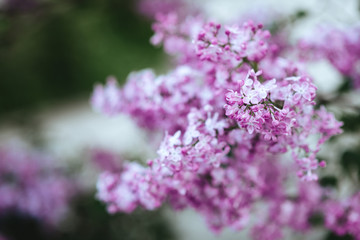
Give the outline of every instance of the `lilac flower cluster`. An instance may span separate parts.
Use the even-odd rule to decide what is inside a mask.
[[[281,226],[289,226],[296,230],[302,230],[308,227],[308,218],[321,199],[307,193],[317,184],[307,182],[317,180],[316,168],[326,166],[324,162],[315,158],[323,143],[332,136],[340,133],[341,123],[323,107],[315,109],[316,88],[309,76],[299,71],[301,67],[274,54],[269,43],[270,33],[251,21],[238,25],[223,26],[213,22],[208,23],[198,16],[186,18],[182,23],[174,13],[159,15],[154,26],[155,34],[151,41],[155,44],[163,44],[166,51],[175,57],[175,69],[164,75],[157,76],[150,69],[130,74],[127,84],[121,90],[111,78],[105,86],[97,85],[91,100],[95,110],[110,115],[125,113],[129,115],[141,126],[150,131],[162,131],[166,134],[159,147],[157,157],[148,161],[146,167],[132,162],[125,163],[123,168],[117,172],[106,171],[100,176],[97,187],[98,191],[97,197],[106,203],[110,212],[132,212],[138,205],[148,209],[155,209],[167,201],[176,209],[191,207],[203,214],[212,230],[219,231],[225,227],[241,229],[250,224],[252,214],[256,213],[257,203],[264,203],[269,208],[269,218],[281,208],[284,214],[269,225],[254,225],[254,239],[275,239],[281,236]],[[299,183],[299,201],[291,200],[285,190],[285,182],[290,179]],[[259,228],[264,230],[270,238],[257,237]],[[297,217],[303,209],[303,218]]]
[[[327,59],[340,73],[351,78],[353,86],[360,89],[360,26],[357,25],[346,29],[324,26],[316,31],[317,38],[311,37],[301,39],[298,44],[300,55],[307,60]]]
[[[68,203],[75,190],[73,184],[58,170],[51,164],[51,159],[45,155],[39,152],[31,151],[26,150],[20,147],[8,146],[1,146],[0,151],[0,212],[15,211],[30,215],[38,219],[51,226],[57,224],[64,216],[67,210]]]

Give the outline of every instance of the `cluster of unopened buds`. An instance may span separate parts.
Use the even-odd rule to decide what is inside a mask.
[[[144,70],[130,75],[126,84],[122,89],[118,87],[115,79],[110,79],[105,86],[97,85],[91,100],[95,110],[110,115],[124,113],[129,115],[142,127],[150,131],[163,131],[164,137],[157,152],[157,157],[147,161],[147,166],[127,161],[119,171],[106,171],[99,177],[97,197],[106,203],[110,212],[124,211],[130,213],[138,206],[151,210],[160,206],[167,200],[175,210],[191,207],[203,214],[212,230],[219,231],[225,227],[241,229],[249,225],[251,217],[258,215],[255,205],[262,203],[269,208],[266,214],[262,213],[263,221],[254,225],[253,238],[258,239],[281,239],[283,228],[290,227],[301,232],[309,228],[309,218],[318,211],[324,210],[327,227],[341,234],[350,233],[360,239],[355,227],[345,227],[338,231],[334,223],[345,214],[352,226],[360,220],[359,207],[355,200],[350,203],[353,214],[342,212],[325,212],[326,207],[339,202],[332,203],[325,197],[326,193],[314,182],[318,179],[317,168],[326,166],[325,161],[319,161],[316,156],[324,142],[334,135],[341,133],[341,123],[323,107],[315,106],[316,88],[311,78],[295,63],[287,60],[271,51],[274,43],[270,43],[271,35],[258,24],[250,21],[240,25],[222,25],[212,22],[208,23],[199,16],[188,17],[181,22],[175,13],[158,14],[154,28],[155,34],[151,41],[155,44],[163,44],[165,51],[175,57],[175,68],[167,74],[158,76],[151,70]],[[286,189],[287,181],[298,186],[297,198],[288,196]]]

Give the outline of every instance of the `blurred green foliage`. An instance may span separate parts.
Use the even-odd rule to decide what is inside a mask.
[[[341,120],[344,124],[342,128],[345,131],[354,132],[359,130],[360,128],[360,112],[358,112],[354,114],[346,114],[342,116]]]
[[[350,235],[346,235],[340,236],[332,232],[330,232],[326,235],[325,240],[355,240],[353,239],[355,238]]]
[[[329,176],[324,176],[319,179],[319,184],[323,187],[334,187],[334,188],[338,186],[338,180],[335,176],[327,175]]]
[[[58,233],[57,240],[75,240],[79,239],[86,240],[95,240],[102,239],[117,240],[121,239],[126,240],[167,240],[176,239],[170,225],[162,215],[161,210],[151,211],[139,209],[130,214],[122,213],[118,213],[114,215],[109,215],[105,209],[105,205],[94,199],[94,194],[84,195],[76,199],[72,212],[75,212],[76,221],[67,232]]]
[[[342,167],[347,176],[349,176],[354,179],[353,180],[357,182],[357,184],[360,184],[360,148],[353,150],[348,150],[344,152],[340,160],[340,164]]]
[[[104,81],[108,75],[115,75],[120,81],[124,81],[129,72],[147,67],[153,67],[160,63],[162,57],[161,52],[150,45],[149,40],[152,34],[150,22],[138,15],[134,9],[135,1],[125,0],[64,0],[60,1],[50,0],[31,0],[36,3],[27,9],[21,8],[3,9],[0,13],[0,88],[2,92],[0,104],[0,114],[10,111],[37,107],[55,100],[59,100],[79,96],[89,96],[95,83]]]

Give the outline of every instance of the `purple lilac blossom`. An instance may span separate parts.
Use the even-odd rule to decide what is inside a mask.
[[[121,90],[111,79],[105,86],[97,85],[91,100],[95,110],[110,115],[125,113],[129,115],[144,129],[164,132],[164,138],[159,147],[156,158],[148,160],[146,167],[134,162],[124,163],[124,168],[117,172],[106,171],[99,177],[97,197],[106,203],[110,213],[121,211],[131,213],[138,205],[150,210],[160,207],[166,200],[174,209],[193,208],[204,216],[211,229],[216,232],[227,226],[239,230],[250,225],[252,215],[261,214],[255,210],[258,203],[264,203],[268,210],[268,219],[253,225],[253,239],[281,239],[283,227],[290,227],[295,230],[303,231],[309,228],[308,219],[322,202],[321,190],[315,182],[318,178],[317,169],[326,165],[325,161],[319,161],[316,156],[322,144],[332,136],[341,133],[341,123],[323,107],[315,109],[316,87],[311,79],[296,62],[289,61],[269,50],[270,33],[259,24],[248,21],[241,25],[223,25],[213,22],[207,22],[200,16],[191,16],[181,21],[175,13],[158,15],[154,28],[153,44],[163,44],[165,51],[174,57],[175,68],[168,73],[157,77],[151,69],[130,74],[127,84]],[[285,184],[290,178],[298,185],[297,199],[286,195]],[[280,211],[280,216],[273,217]]]

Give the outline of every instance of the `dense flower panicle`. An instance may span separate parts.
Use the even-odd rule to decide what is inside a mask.
[[[155,33],[152,39],[153,44],[163,44],[165,51],[176,57],[174,69],[165,75],[157,76],[150,69],[130,74],[126,85],[119,90],[111,80],[106,86],[95,89],[92,102],[95,109],[108,114],[119,113],[129,114],[138,124],[149,131],[163,131],[164,137],[157,152],[157,157],[148,161],[146,167],[133,163],[126,163],[118,172],[107,171],[100,176],[98,183],[98,198],[107,203],[109,211],[113,213],[119,211],[131,212],[138,206],[153,210],[167,200],[176,210],[191,206],[204,216],[212,230],[219,231],[225,227],[241,229],[250,224],[253,212],[257,213],[257,205],[261,203],[266,205],[269,220],[276,219],[268,225],[265,221],[254,226],[254,239],[276,239],[282,237],[281,226],[301,231],[308,228],[308,219],[321,202],[317,190],[318,185],[306,182],[317,180],[316,168],[325,167],[326,163],[315,158],[322,144],[330,137],[341,132],[341,124],[325,108],[315,109],[316,87],[301,65],[287,60],[269,50],[269,32],[262,29],[262,25],[250,21],[240,25],[221,25],[213,22],[207,23],[200,16],[184,18],[182,22],[175,13],[158,14],[154,27]],[[285,192],[285,181],[293,178],[300,182],[298,195],[293,198]],[[280,211],[280,216],[274,216]]]
[[[320,149],[319,145],[329,138],[328,137],[340,133],[340,127],[342,124],[336,121],[334,117],[323,108],[317,112],[313,110],[316,88],[308,77],[289,77],[277,82],[274,78],[265,82],[261,75],[263,73],[251,70],[244,80],[240,81],[239,87],[239,91],[231,90],[226,94],[225,115],[236,121],[239,127],[247,130],[249,134],[260,134],[265,141],[269,141],[269,146],[268,151],[277,152],[287,151],[286,146],[293,150],[293,156],[300,168],[298,175],[305,180],[315,180],[318,178],[312,171],[325,164],[317,161],[316,154]],[[320,135],[317,146],[311,149],[310,142],[305,140],[314,133],[319,133]],[[300,150],[306,154],[297,154]]]
[[[1,146],[0,151],[0,212],[12,211],[14,210],[24,214],[28,214],[42,221],[47,224],[54,225],[63,217],[66,212],[69,201],[74,192],[74,185],[61,172],[51,165],[51,159],[38,152],[28,151],[24,149],[11,146]]]
[[[347,29],[343,29],[332,27],[322,27],[316,31],[316,38],[312,37],[301,39],[298,44],[300,55],[307,60],[327,59],[340,73],[351,78],[353,82],[352,83],[356,88],[360,88],[360,26],[357,25]]]
[[[249,151],[254,148],[265,149],[262,143],[255,147],[243,141],[249,135],[244,131],[238,129],[236,134],[229,134],[227,121],[217,119],[217,114],[211,114],[212,108],[208,106],[202,111],[193,110],[188,114],[189,126],[183,134],[179,131],[172,135],[166,135],[158,151],[159,158],[148,161],[149,168],[137,167],[128,167],[120,174],[104,173],[100,178],[98,184],[98,197],[109,204],[109,211],[132,211],[137,204],[149,209],[153,209],[154,205],[146,206],[144,196],[156,197],[155,206],[168,199],[174,208],[193,207],[206,216],[210,226],[216,231],[221,229],[225,226],[231,226],[238,229],[244,227],[249,217],[249,207],[262,196],[276,195],[280,187],[279,172],[276,166],[270,162],[265,151],[256,151],[258,156],[248,155]],[[233,161],[228,156],[232,147],[226,144],[225,140],[237,146],[232,155],[236,155],[239,162]],[[156,189],[151,191],[148,187],[140,187],[143,183]],[[146,190],[145,194],[140,192]],[[249,188],[253,185],[254,189]]]

